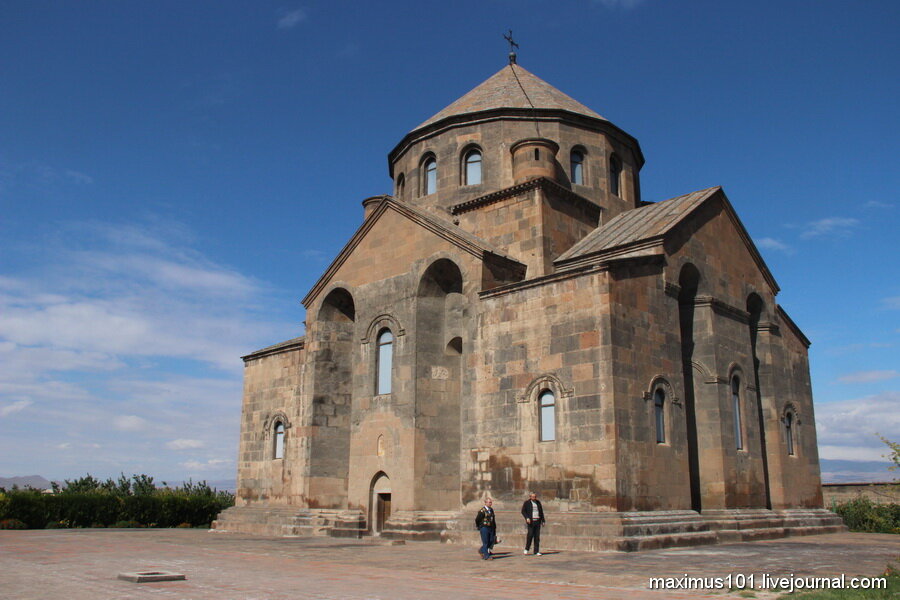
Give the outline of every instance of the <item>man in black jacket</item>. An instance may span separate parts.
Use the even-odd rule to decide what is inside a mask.
[[[523,504],[521,513],[526,522],[527,534],[525,549],[524,554],[528,555],[533,539],[534,545],[534,555],[538,556],[542,555],[539,550],[541,528],[545,522],[544,513],[541,503],[537,498],[536,493],[532,492],[529,498]]]
[[[486,498],[483,506],[476,515],[475,522],[476,529],[479,530],[482,542],[479,552],[484,560],[492,560],[491,549],[496,541],[496,520],[491,498]]]

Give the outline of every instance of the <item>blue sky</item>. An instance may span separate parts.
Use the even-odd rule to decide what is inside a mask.
[[[506,62],[505,30],[515,31],[521,65],[617,124],[640,140],[647,162],[641,173],[644,200],[659,200],[721,184],[783,289],[779,301],[812,341],[811,362],[822,457],[870,462],[885,454],[875,432],[900,440],[900,316],[898,128],[900,4],[894,1],[838,2],[830,0],[738,3],[716,1],[604,0],[563,2],[484,0],[477,2],[1,2],[0,7],[0,424],[0,476],[39,474],[49,478],[146,473],[167,480],[234,477],[240,412],[242,354],[302,333],[300,299],[362,221],[361,199],[392,190],[385,156],[406,132],[499,70]]]

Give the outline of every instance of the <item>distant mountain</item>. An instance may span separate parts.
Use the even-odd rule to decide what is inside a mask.
[[[51,489],[51,482],[39,475],[32,475],[30,476],[22,476],[5,478],[0,476],[0,488],[11,489],[14,485],[20,488],[30,487],[38,489]]]
[[[899,477],[900,473],[893,472],[888,469],[892,463],[885,461],[860,461],[820,459],[821,475],[823,483],[875,482],[890,482]]]

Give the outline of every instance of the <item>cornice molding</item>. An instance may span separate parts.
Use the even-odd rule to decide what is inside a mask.
[[[748,312],[731,305],[712,296],[705,295],[696,297],[693,302],[694,306],[699,307],[710,307],[716,313],[733,319],[744,324],[749,324],[750,320],[750,315]]]
[[[247,355],[241,357],[245,363],[267,356],[279,354],[297,350],[303,350],[305,347],[305,337],[292,341],[286,342],[258,350]]]
[[[603,210],[601,206],[548,178],[544,177],[539,177],[474,199],[451,206],[449,210],[452,215],[457,215],[477,209],[500,201],[510,197],[514,197],[539,188],[545,192],[552,192],[565,198],[594,212],[599,216]]]
[[[479,292],[479,298],[485,299],[553,283],[564,280],[583,276],[601,272],[608,270],[607,266],[603,265],[590,265],[577,269],[572,269],[518,282],[507,284]]]

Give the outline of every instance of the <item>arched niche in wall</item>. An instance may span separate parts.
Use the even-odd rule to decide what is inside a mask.
[[[447,499],[440,510],[455,510],[461,498],[458,483],[460,477],[461,413],[463,348],[466,334],[462,314],[464,281],[461,269],[454,261],[443,257],[432,261],[420,276],[415,299],[415,363],[416,367],[415,394],[420,427],[432,433],[426,433],[425,462],[428,466],[421,472],[416,473],[416,477],[428,491],[440,490],[440,496]]]
[[[345,505],[346,501],[350,440],[350,419],[354,357],[355,347],[353,343],[356,317],[356,306],[350,291],[344,287],[336,286],[325,296],[311,329],[316,343],[310,355],[312,371],[309,394],[311,398],[309,423],[313,424],[314,434],[309,436],[309,501],[323,507],[337,508]],[[332,482],[343,482],[342,487],[334,486]]]

